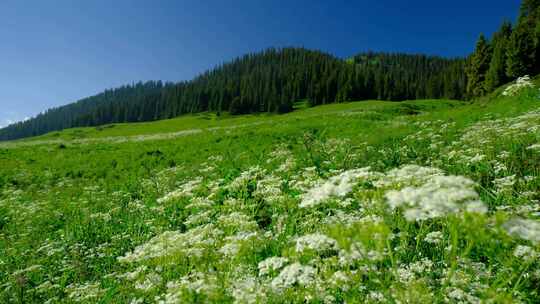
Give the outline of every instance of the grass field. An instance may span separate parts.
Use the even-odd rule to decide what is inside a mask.
[[[64,130],[31,139],[0,143],[0,303],[539,303],[540,297],[540,100],[537,87],[522,89],[517,96],[501,96],[502,89],[475,103],[435,100],[396,103],[375,101],[338,104],[303,109],[284,115],[215,116],[209,113],[156,122]]]

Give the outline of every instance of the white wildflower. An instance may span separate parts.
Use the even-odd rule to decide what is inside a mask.
[[[349,267],[353,266],[360,261],[366,258],[367,256],[366,250],[363,247],[360,243],[353,243],[351,246],[350,250],[340,250],[339,253],[339,264],[343,267]]]
[[[375,250],[369,250],[371,251],[367,252],[367,259],[374,262],[383,260],[385,255],[384,252],[379,251]]]
[[[198,256],[203,252],[212,248],[215,244],[215,238],[221,235],[221,231],[217,230],[213,225],[209,224],[210,225],[200,226],[187,231],[186,233],[182,233],[175,231],[169,231],[155,237],[148,242],[138,247],[132,252],[118,258],[119,262],[134,262],[157,258],[174,256],[179,254],[192,255]]]
[[[437,168],[429,167],[424,167],[416,165],[406,165],[399,168],[396,168],[389,171],[381,178],[373,183],[374,185],[379,188],[398,185],[408,185],[421,184],[426,182],[437,176],[444,175],[443,171]]]
[[[11,275],[15,276],[19,276],[18,275],[30,273],[42,269],[42,265],[38,265],[33,265],[21,270],[16,271]]]
[[[218,218],[218,222],[220,226],[223,230],[227,232],[248,231],[256,230],[258,227],[257,222],[253,220],[250,216],[240,212],[233,212],[233,213],[222,215]]]
[[[296,162],[294,158],[290,157],[286,159],[284,163],[282,163],[276,171],[279,172],[287,172],[291,170],[296,166]]]
[[[105,291],[100,288],[100,283],[89,282],[84,284],[78,285],[72,284],[67,286],[66,289],[68,293],[68,297],[72,300],[76,302],[86,302],[90,300],[95,299],[101,296]]]
[[[530,76],[526,75],[525,76],[518,78],[514,84],[510,85],[503,91],[502,95],[505,96],[514,96],[518,94],[518,92],[525,88],[533,88],[534,86],[530,78]]]
[[[282,268],[288,263],[288,259],[287,258],[279,257],[271,257],[262,261],[258,264],[259,274],[261,276],[263,276],[271,274],[278,271]]]
[[[273,175],[268,175],[270,176],[266,176],[257,182],[257,187],[254,195],[258,196],[265,199],[267,201],[276,201],[280,199],[282,194],[281,187],[282,182],[280,178]]]
[[[534,243],[540,243],[540,222],[534,220],[515,218],[504,224],[504,227],[510,235],[519,237],[525,240],[528,240]]]
[[[243,191],[249,182],[258,180],[264,177],[266,172],[267,171],[263,169],[258,166],[254,166],[256,167],[252,167],[247,170],[243,172],[228,185],[228,188],[233,191]]]
[[[296,240],[296,252],[301,253],[308,249],[316,252],[321,253],[337,250],[338,246],[337,241],[323,234],[317,233],[306,235],[301,237]]]
[[[213,207],[213,202],[207,198],[203,198],[197,197],[191,200],[191,203],[185,206],[185,209],[189,209],[200,210],[208,209]]]
[[[338,271],[333,274],[328,283],[331,285],[344,291],[348,291],[351,287],[350,284],[351,280],[349,276],[344,272],[340,271]]]
[[[510,157],[511,153],[510,155],[510,152],[506,151],[501,151],[497,157],[502,159],[506,159]]]
[[[316,273],[315,267],[301,265],[300,263],[294,263],[284,268],[281,272],[276,278],[272,280],[271,285],[274,289],[279,290],[288,288],[294,286],[294,285],[307,286],[313,283],[315,279]]]
[[[191,214],[184,222],[184,224],[188,227],[193,227],[209,223],[212,219],[213,211],[209,210],[201,213]]]
[[[182,197],[189,197],[193,196],[193,192],[202,182],[202,178],[197,178],[184,184],[178,189],[165,195],[165,196],[157,200],[158,203],[162,204]]]
[[[430,180],[420,187],[407,187],[400,190],[394,190],[388,191],[385,195],[388,203],[392,209],[403,208],[405,217],[410,221],[441,217],[445,216],[452,213],[458,213],[464,210],[485,212],[485,208],[483,208],[478,195],[474,189],[475,183],[471,180],[467,178],[459,176],[434,176]],[[468,208],[470,204],[471,208]]]
[[[336,176],[335,176],[313,188],[303,195],[300,207],[305,208],[315,206],[328,199],[334,196],[337,197],[343,197],[351,192],[357,180],[361,178],[366,178],[370,176],[369,166],[365,168],[357,169],[346,171]]]
[[[143,304],[144,302],[144,298],[134,298],[128,303],[131,304]]]
[[[108,213],[103,213],[99,212],[97,213],[91,214],[90,217],[91,219],[102,220],[106,222],[108,222],[112,219],[110,214]]]
[[[526,261],[532,261],[540,257],[540,254],[534,250],[534,249],[529,246],[518,245],[514,251],[514,256],[520,258],[524,259]]]
[[[190,292],[202,295],[211,295],[216,293],[218,289],[218,282],[216,278],[199,272],[195,272],[182,278],[178,281],[172,281],[167,283],[167,293],[160,297],[156,297],[156,302],[160,304],[164,304],[183,303],[182,298],[185,292]]]
[[[433,266],[433,262],[426,258],[425,258],[420,261],[399,267],[397,271],[398,277],[399,275],[399,280],[403,283],[408,283],[414,280],[418,277],[421,276],[427,272],[430,272]]]
[[[477,154],[468,160],[469,164],[478,163],[482,161],[486,158],[486,156],[482,154]]]
[[[151,290],[155,288],[160,285],[162,281],[162,277],[159,274],[155,273],[151,273],[145,277],[143,281],[138,282],[135,284],[135,288],[146,292]]]
[[[433,244],[439,244],[443,241],[444,237],[443,233],[439,231],[434,231],[436,232],[432,232],[428,233],[424,239],[425,242]]]
[[[472,201],[467,204],[466,207],[466,211],[470,213],[473,213],[484,214],[488,212],[488,208],[487,207],[482,201],[478,200],[474,201]]]
[[[140,266],[133,271],[131,272],[127,272],[123,274],[117,275],[117,278],[122,279],[126,279],[132,281],[136,280],[139,276],[145,272],[147,268],[147,266],[143,265],[141,266]]]
[[[236,234],[237,235],[230,236],[225,238],[226,243],[218,251],[227,257],[233,257],[238,255],[244,244],[248,242],[252,242],[258,239],[259,235],[257,232],[249,232],[243,231]]]
[[[510,175],[512,176],[507,176],[502,178],[496,179],[493,182],[498,192],[510,191],[512,189],[516,182],[516,175]]]
[[[375,291],[371,291],[368,296],[368,300],[370,301],[383,303],[387,301],[384,295],[380,292]]]
[[[254,277],[249,277],[234,283],[234,287],[232,293],[234,300],[234,304],[250,304],[261,303],[265,302],[266,296],[263,290],[260,285]]]
[[[451,299],[459,301],[462,301],[466,299],[467,298],[467,294],[462,290],[458,288],[452,288],[450,292],[448,292],[447,296]],[[464,302],[459,302],[462,303],[466,303]]]
[[[540,143],[536,144],[534,144],[526,148],[529,150],[536,152],[540,152]]]

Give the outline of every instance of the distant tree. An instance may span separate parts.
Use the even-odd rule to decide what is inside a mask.
[[[512,79],[515,79],[526,74],[528,74],[534,71],[534,67],[536,56],[535,40],[532,32],[525,23],[520,23],[513,32],[509,41],[506,56],[507,54],[506,67],[506,75]]]
[[[520,8],[520,12],[519,21],[524,21],[524,19],[537,19],[540,15],[540,0],[523,0]]]
[[[467,68],[467,75],[468,79],[467,88],[467,92],[470,97],[476,97],[484,95],[486,91],[485,81],[487,72],[490,66],[491,59],[492,55],[492,51],[490,46],[488,42],[483,34],[481,34],[477,42],[476,47],[474,53],[470,57],[469,62]]]
[[[535,74],[540,72],[540,44],[540,0],[523,0],[521,7],[517,25],[511,36],[507,52],[507,75],[513,79],[528,74]]]
[[[512,25],[508,22],[504,22],[499,31],[495,33],[491,43],[493,47],[493,54],[488,71],[487,72],[485,84],[486,90],[487,92],[491,92],[501,85],[505,83],[509,80],[506,73],[507,50],[512,30]]]

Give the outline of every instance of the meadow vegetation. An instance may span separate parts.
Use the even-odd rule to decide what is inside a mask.
[[[0,144],[0,303],[508,303],[538,303],[540,280],[540,97],[537,80],[521,79],[517,86],[504,87],[474,103],[445,100],[394,102],[371,101],[336,104],[298,110],[285,115],[252,115],[232,117],[201,114],[163,121],[66,130],[30,139]]]

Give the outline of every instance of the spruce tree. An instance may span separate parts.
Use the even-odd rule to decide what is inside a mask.
[[[512,79],[515,79],[524,75],[534,72],[534,66],[536,58],[536,51],[533,33],[528,27],[526,23],[519,23],[515,30],[512,33],[508,46],[506,54],[507,55],[506,66],[506,75]]]
[[[537,19],[540,13],[540,0],[523,0],[520,10],[520,21],[523,21],[523,19]]]
[[[467,85],[467,92],[470,97],[476,97],[484,95],[486,93],[486,89],[485,84],[486,74],[490,66],[491,58],[492,53],[491,48],[488,42],[483,34],[481,34],[477,42],[476,47],[474,53],[470,57],[467,69],[468,82]]]
[[[508,57],[507,62],[507,75],[512,78],[516,78],[528,74],[535,74],[540,72],[538,65],[540,64],[540,0],[523,0],[517,25],[510,40],[507,53]]]
[[[493,54],[488,72],[487,72],[485,85],[487,92],[490,92],[508,81],[508,77],[506,76],[506,72],[507,48],[512,31],[512,25],[508,22],[504,22],[500,29],[494,36],[492,40]]]

